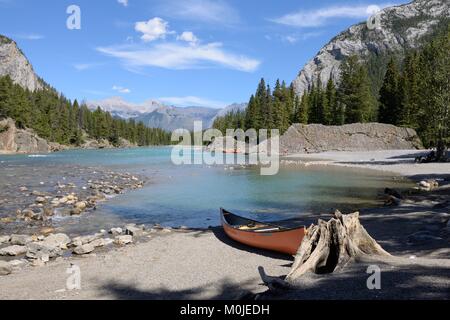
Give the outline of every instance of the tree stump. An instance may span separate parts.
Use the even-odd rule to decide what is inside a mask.
[[[336,210],[333,218],[326,222],[320,219],[317,225],[313,225],[309,228],[295,257],[295,260],[291,270],[285,279],[289,283],[293,283],[304,274],[310,272],[321,274],[331,273],[346,266],[349,262],[354,261],[365,256],[390,256],[368,233],[361,224],[359,218],[359,212],[345,215]]]

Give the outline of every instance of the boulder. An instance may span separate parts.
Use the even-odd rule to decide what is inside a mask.
[[[32,243],[27,246],[27,248],[26,257],[32,259],[40,259],[46,262],[50,259],[48,258],[54,258],[61,255],[62,252],[60,247],[55,243],[54,243],[35,242],[37,243]]]
[[[73,251],[74,253],[78,255],[82,255],[90,253],[94,251],[95,250],[95,246],[93,244],[89,243],[87,244],[81,245],[76,247]]]
[[[11,237],[7,235],[3,236],[0,236],[0,244],[6,243],[9,242]]]
[[[123,229],[121,228],[113,228],[108,232],[114,236],[121,235],[123,233]]]
[[[130,235],[122,235],[120,236],[116,236],[114,242],[119,245],[125,245],[129,244],[133,242],[133,237]]]
[[[80,246],[86,244],[87,244],[103,237],[103,234],[101,233],[97,233],[93,235],[82,236],[73,238],[71,244],[73,246]]]
[[[13,269],[13,267],[8,263],[4,261],[0,261],[0,276],[8,275],[12,273]]]
[[[45,203],[47,201],[45,197],[37,197],[35,201],[37,203]]]
[[[67,245],[71,242],[71,240],[66,234],[60,233],[58,234],[54,234],[50,235],[42,241],[42,244],[53,246],[53,245],[58,247],[62,249],[67,249]]]
[[[126,235],[130,235],[136,237],[142,236],[144,235],[144,231],[142,227],[138,227],[134,225],[130,225],[126,227],[126,232],[125,230]]]
[[[301,124],[293,124],[280,138],[280,154],[310,153],[317,153],[329,151],[368,151],[398,149],[419,149],[423,147],[417,133],[413,129],[397,127],[389,124],[371,123],[357,123],[340,126],[328,126],[316,124],[305,125]]]
[[[92,245],[97,248],[97,247],[101,247],[106,246],[114,242],[112,241],[114,240],[107,238],[106,239],[100,238],[102,239],[97,239],[89,243]]]
[[[79,201],[81,202],[77,202],[74,206],[76,208],[82,211],[84,211],[86,209],[87,205],[85,201]]]
[[[16,245],[24,246],[33,241],[33,239],[31,236],[25,235],[20,235],[14,234],[12,235],[10,240],[11,244]]]
[[[24,254],[27,252],[27,247],[25,246],[17,245],[14,245],[0,249],[0,256],[16,256]]]

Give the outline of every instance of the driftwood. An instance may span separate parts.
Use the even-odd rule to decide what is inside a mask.
[[[368,233],[359,221],[359,212],[345,215],[336,210],[333,218],[326,222],[320,219],[317,225],[313,225],[309,228],[295,257],[294,263],[290,272],[285,279],[289,284],[294,282],[305,273],[312,272],[318,274],[323,274],[330,273],[343,268],[349,263],[365,256],[390,256]]]
[[[294,289],[296,281],[303,275],[307,273],[324,274],[330,273],[342,269],[348,264],[359,259],[377,256],[382,257],[390,256],[368,233],[361,224],[359,218],[359,212],[345,215],[338,211],[336,211],[333,218],[326,222],[319,219],[317,225],[311,225],[307,230],[307,232],[298,250],[291,270],[283,281],[281,278],[268,276],[262,267],[258,268],[262,280],[272,293]]]

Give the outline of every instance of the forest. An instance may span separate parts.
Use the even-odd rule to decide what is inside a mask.
[[[435,36],[420,49],[393,54],[387,60],[387,66],[374,66],[372,61],[362,61],[356,56],[350,56],[342,64],[339,85],[330,80],[324,84],[320,79],[300,97],[295,94],[293,86],[277,80],[273,90],[261,79],[255,94],[250,97],[248,107],[245,111],[231,112],[215,121],[214,127],[224,132],[228,128],[279,129],[282,134],[294,123],[311,124],[338,125],[354,123],[377,122],[412,128],[417,131],[425,147],[434,147],[439,143],[450,144],[449,123],[450,119],[450,27]],[[385,75],[379,81],[370,75],[373,69],[386,69]]]
[[[133,119],[125,120],[112,117],[110,113],[103,111],[99,108],[91,111],[85,103],[79,104],[78,100],[71,101],[46,84],[42,90],[31,92],[14,83],[9,76],[0,77],[0,119],[7,117],[14,119],[18,128],[31,128],[41,137],[49,141],[67,145],[80,146],[84,143],[86,138],[99,140],[105,139],[115,146],[119,146],[121,138],[139,146],[158,145],[170,145],[170,133],[154,128],[147,128],[142,122],[136,123]]]

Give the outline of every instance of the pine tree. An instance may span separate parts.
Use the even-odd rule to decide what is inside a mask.
[[[419,56],[416,51],[406,55],[404,65],[404,70],[400,82],[399,94],[401,95],[402,110],[401,113],[400,125],[416,129],[418,129],[420,106],[419,107],[420,95],[420,85],[419,62]]]
[[[402,107],[400,98],[401,94],[400,83],[400,76],[396,60],[393,57],[388,64],[386,73],[383,84],[380,90],[379,98],[380,104],[378,115],[379,122],[392,124],[396,125],[400,124],[401,120],[402,112],[401,107]]]
[[[358,58],[355,56],[351,56],[344,61],[341,68],[341,82],[338,91],[338,98],[342,108],[344,108],[345,119],[345,123],[353,123],[370,121],[374,118],[375,100],[372,94],[370,80],[369,80],[366,68],[358,62]]]
[[[296,104],[298,107],[296,108],[297,112],[296,117],[296,122],[303,124],[307,124],[308,123],[309,105],[309,95],[306,91],[302,96],[301,101],[297,96],[296,99]]]
[[[324,117],[325,123],[323,124],[332,125],[336,125],[338,121],[337,122],[338,106],[337,102],[336,89],[334,83],[331,77],[330,78],[327,83],[325,96],[327,97],[327,103],[328,103]]]

